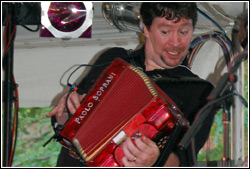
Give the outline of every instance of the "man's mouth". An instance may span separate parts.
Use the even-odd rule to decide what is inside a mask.
[[[167,52],[171,55],[178,55],[180,53],[178,52],[173,52],[169,51]]]

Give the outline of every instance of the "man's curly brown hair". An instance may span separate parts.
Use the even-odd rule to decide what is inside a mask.
[[[177,18],[178,19],[174,21],[177,22],[181,20],[181,18],[190,19],[191,19],[193,24],[193,27],[194,29],[197,21],[197,7],[196,3],[190,2],[168,2],[164,3],[150,2],[146,2],[141,4],[140,13],[142,17],[143,21],[143,22],[146,26],[149,29],[151,25],[154,18],[157,17],[164,17],[168,20],[173,20]]]

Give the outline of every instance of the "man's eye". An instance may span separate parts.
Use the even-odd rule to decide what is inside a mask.
[[[186,33],[187,35],[188,31],[180,31],[180,33],[185,35]]]
[[[168,31],[162,31],[163,34],[168,34]]]

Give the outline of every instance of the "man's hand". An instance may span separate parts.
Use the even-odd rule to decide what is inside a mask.
[[[123,146],[123,151],[125,156],[122,160],[126,168],[127,167],[148,167],[153,165],[156,161],[159,155],[160,154],[159,149],[155,143],[151,140],[144,136],[143,137],[135,138],[134,143],[133,142],[130,137],[126,138],[126,139],[122,146]]]
[[[67,114],[65,114],[66,110],[66,98],[68,94],[69,93],[65,93],[61,98],[58,103],[57,106],[55,106],[51,112],[46,115],[47,118],[51,117],[55,115],[56,116],[58,121],[65,121]],[[80,95],[75,92],[72,92],[69,96],[67,102],[68,107],[70,112],[73,114],[74,114],[79,106],[80,106],[81,102],[86,95],[87,94]]]
[[[135,138],[134,143],[133,142],[130,137],[126,138],[126,139],[122,145],[123,147],[124,156],[122,160],[124,164],[125,167],[148,167],[153,166],[153,165],[157,160],[160,154],[160,152],[158,146],[151,140],[144,136],[143,137]],[[179,165],[179,158],[173,153],[171,153],[169,157],[164,166],[165,167],[178,167]]]
[[[181,164],[180,163],[179,159],[177,155],[173,153],[171,153],[168,158],[167,162],[165,163],[164,167],[177,167]]]

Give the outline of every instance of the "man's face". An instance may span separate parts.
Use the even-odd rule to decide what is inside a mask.
[[[149,30],[144,26],[144,35],[146,38],[146,52],[145,50],[146,56],[146,67],[148,63],[149,64],[157,69],[158,68],[172,68],[176,67],[181,64],[185,57],[189,48],[192,37],[193,32],[192,19],[181,19],[179,22],[175,23],[174,20],[167,20],[164,18],[156,17],[153,21],[151,26]]]

